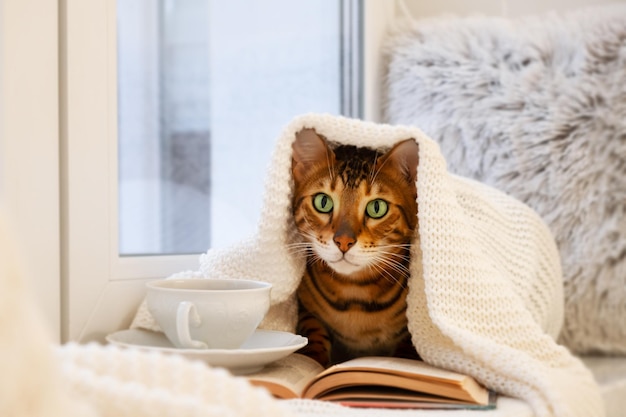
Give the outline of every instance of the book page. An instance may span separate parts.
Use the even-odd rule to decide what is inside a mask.
[[[396,388],[372,386],[351,386],[341,389],[335,390],[324,396],[323,400],[330,401],[391,401],[395,402],[399,401],[416,403],[414,402],[442,403],[449,404],[468,404],[467,401],[451,399],[427,394],[423,394],[411,391],[407,391],[400,388]]]
[[[270,364],[260,371],[246,376],[253,385],[266,387],[274,396],[280,398],[296,398],[300,397],[304,389],[312,379],[325,369],[314,360],[306,356],[295,353],[285,358]]]
[[[417,360],[388,357],[365,357],[352,360],[330,367],[319,375],[306,387],[304,396],[310,398],[323,398],[331,391],[346,387],[362,385],[378,386],[399,387],[409,390],[484,404],[488,402],[489,395],[487,390],[476,382],[472,377],[438,368]]]
[[[305,389],[304,398],[325,399],[327,395],[339,389],[345,390],[348,387],[366,386],[379,387],[395,387],[416,392],[442,396],[443,397],[472,401],[472,395],[464,390],[458,385],[451,385],[439,383],[435,380],[413,378],[398,374],[356,370],[345,370],[326,374],[322,377],[317,379]],[[487,390],[482,400],[487,401]]]
[[[454,372],[435,367],[419,360],[389,357],[363,357],[355,359],[336,365],[336,368],[343,370],[348,368],[353,369],[365,369],[374,371],[378,370],[402,375],[411,374],[421,375],[429,379],[433,379],[454,384],[461,384],[468,376]]]

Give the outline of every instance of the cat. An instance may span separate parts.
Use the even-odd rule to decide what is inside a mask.
[[[297,133],[292,149],[292,174],[294,182],[292,205],[294,220],[303,241],[293,245],[294,250],[306,253],[308,265],[297,290],[299,314],[297,332],[309,339],[308,345],[300,351],[325,366],[360,356],[389,356],[418,357],[407,330],[406,300],[411,244],[415,243],[418,218],[416,179],[418,160],[418,145],[413,138],[402,141],[383,154],[370,148],[342,145],[333,147],[327,139],[312,129],[305,129]]]

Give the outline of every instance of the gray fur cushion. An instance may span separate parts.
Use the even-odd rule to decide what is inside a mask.
[[[540,214],[552,229],[560,249],[565,282],[565,321],[560,341],[576,352],[626,353],[626,5],[583,10],[560,16],[550,15],[513,20],[483,17],[430,19],[398,28],[385,46],[389,64],[386,87],[385,118],[388,123],[417,125],[440,144],[452,171],[490,184],[526,202]]]

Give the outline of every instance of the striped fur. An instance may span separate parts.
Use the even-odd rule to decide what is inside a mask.
[[[292,245],[292,250],[305,253],[308,259],[306,271],[297,292],[299,307],[298,332],[309,338],[309,344],[302,352],[312,357],[325,366],[357,356],[374,355],[416,356],[410,342],[405,311],[410,247],[417,224],[416,186],[417,144],[411,139],[399,143],[384,154],[370,149],[347,146],[333,147],[326,139],[310,128],[298,133],[293,148],[293,164],[292,169],[294,181],[293,212],[296,225],[302,237],[302,242]]]

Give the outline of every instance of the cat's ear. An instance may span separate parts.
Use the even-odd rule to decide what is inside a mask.
[[[382,157],[380,158],[378,163],[381,169],[393,168],[400,172],[409,183],[415,183],[417,176],[417,168],[419,161],[419,148],[417,142],[413,139],[408,139],[398,143]]]
[[[314,129],[303,129],[296,134],[296,138],[292,146],[293,151],[292,156],[292,171],[294,179],[298,181],[303,178],[306,172],[322,164],[329,166],[333,166],[335,158],[334,153],[330,148],[325,138],[317,133]]]

